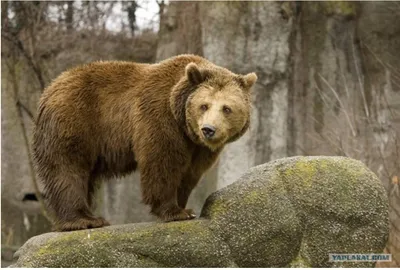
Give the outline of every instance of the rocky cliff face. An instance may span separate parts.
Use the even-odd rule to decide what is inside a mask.
[[[289,41],[292,30],[292,20],[288,21],[282,18],[279,3],[256,2],[252,3],[242,2],[227,3],[223,2],[215,2],[211,4],[205,3],[200,4],[204,56],[219,65],[227,67],[237,73],[256,72],[258,77],[257,83],[253,90],[253,107],[250,130],[239,141],[227,146],[220,159],[218,171],[218,188],[225,186],[252,166],[271,160],[287,156],[287,132],[289,73]]]

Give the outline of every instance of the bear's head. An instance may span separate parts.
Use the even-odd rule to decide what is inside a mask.
[[[185,69],[185,74],[175,86],[172,91],[170,102],[172,112],[179,125],[183,127],[190,139],[196,143],[205,146],[214,151],[221,149],[225,144],[236,140],[242,136],[248,129],[250,122],[250,112],[251,108],[250,99],[250,90],[258,78],[255,73],[250,73],[246,75],[241,75],[235,74],[224,68],[213,65],[208,65],[200,66],[194,63],[189,63]]]

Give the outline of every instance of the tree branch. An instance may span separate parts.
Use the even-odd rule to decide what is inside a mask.
[[[22,42],[18,38],[13,35],[7,33],[3,30],[1,33],[2,38],[3,37],[14,44],[19,50],[26,59],[29,65],[35,73],[40,85],[41,89],[45,89],[45,84],[43,78],[41,70],[37,67],[32,58],[25,49]]]
[[[22,110],[26,112],[32,121],[34,120],[34,117],[32,113],[24,104],[19,101],[21,100],[17,100],[16,105],[20,107]]]

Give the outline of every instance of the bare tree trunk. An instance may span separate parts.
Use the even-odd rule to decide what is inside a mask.
[[[45,86],[45,82],[42,71],[40,67],[38,59],[35,56],[36,46],[35,48],[37,30],[39,29],[42,22],[44,20],[43,15],[43,11],[48,3],[33,2],[24,4],[17,2],[13,2],[14,9],[16,20],[15,27],[8,25],[2,29],[1,33],[3,38],[12,43],[15,48],[24,56],[28,64],[34,72],[42,90]],[[21,37],[25,37],[25,40],[22,40]],[[25,46],[27,42],[29,45]]]
[[[136,24],[136,12],[138,5],[136,1],[132,1],[128,3],[127,4],[126,10],[128,15],[129,29],[130,27],[132,37],[135,36]]]
[[[65,21],[67,28],[67,30],[71,31],[73,28],[73,23],[74,7],[73,8],[74,1],[68,1],[67,4],[66,18]]]
[[[6,26],[7,28],[8,20],[8,3],[9,2],[5,1],[2,3],[1,14],[1,24],[3,30]]]

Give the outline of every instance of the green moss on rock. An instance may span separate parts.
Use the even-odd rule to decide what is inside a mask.
[[[310,268],[312,267],[308,261],[306,259],[299,255],[288,265],[288,267],[293,268]]]
[[[320,1],[322,2],[305,2],[304,4],[309,7],[312,12],[317,13],[321,13],[327,16],[335,15],[350,16],[355,16],[357,13],[357,3],[349,1],[328,1],[324,2]]]
[[[357,3],[349,1],[329,1],[325,2],[320,2],[325,13],[325,14],[330,15],[336,14],[346,16],[355,16],[357,11],[356,8]]]
[[[296,179],[300,178],[301,182],[297,182],[303,186],[304,187],[308,188],[312,186],[313,182],[313,180],[318,170],[318,168],[319,164],[314,162],[307,162],[306,160],[300,159],[299,159],[294,165],[287,168],[282,171],[281,173],[283,173],[284,177],[289,178]]]
[[[294,157],[274,161],[253,168],[236,182],[224,189],[217,192],[209,198],[203,210],[204,217],[211,218],[211,229],[220,232],[222,238],[228,243],[235,258],[239,258],[236,263],[241,267],[273,267],[303,264],[315,267],[331,267],[335,265],[328,261],[328,253],[333,250],[365,252],[379,252],[384,247],[388,232],[387,215],[387,198],[379,179],[362,163],[352,159],[340,157]],[[360,239],[361,232],[366,236],[371,242]],[[303,256],[298,256],[301,243]],[[260,241],[266,244],[262,247],[257,245]]]

